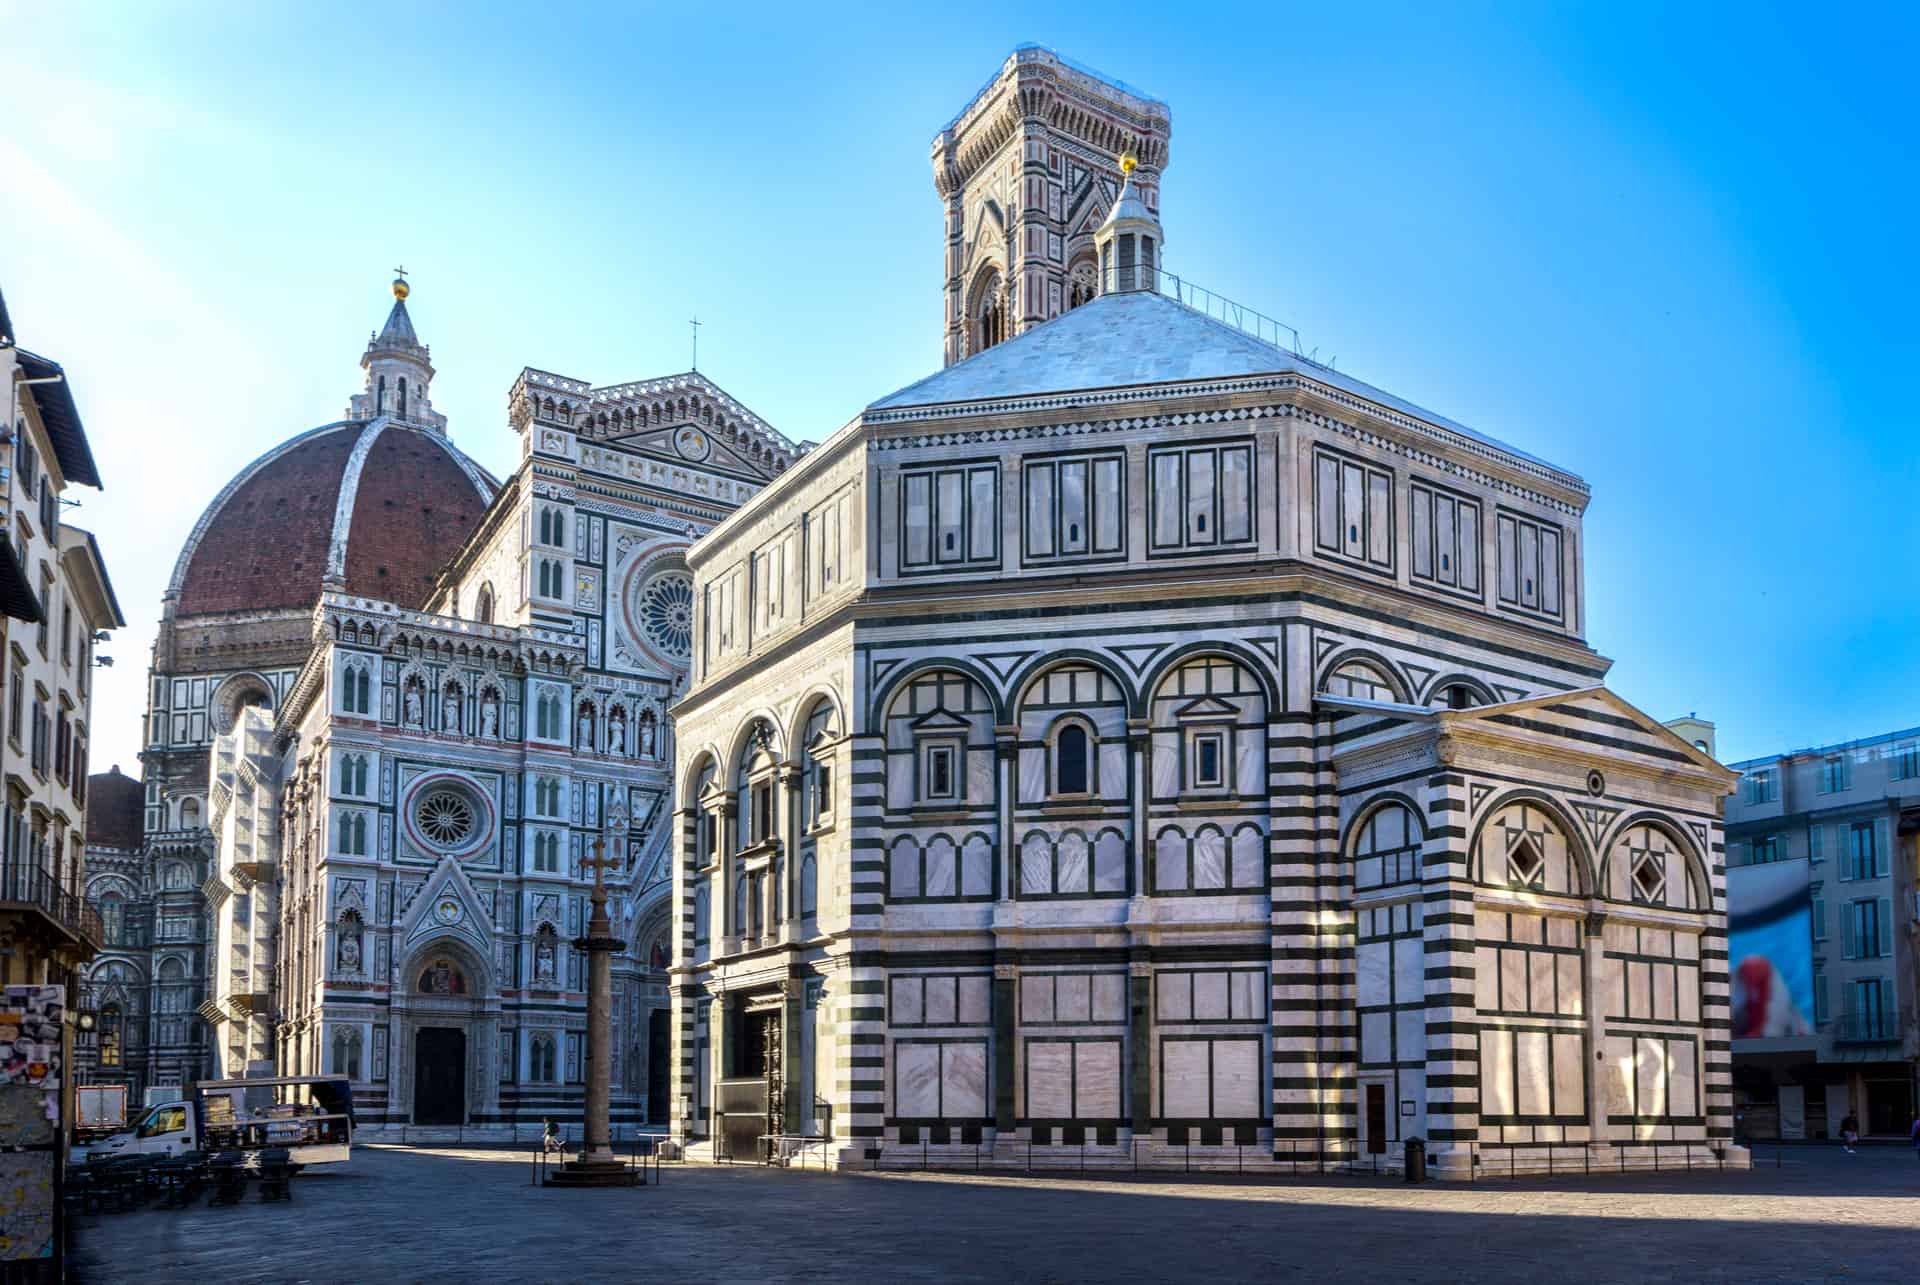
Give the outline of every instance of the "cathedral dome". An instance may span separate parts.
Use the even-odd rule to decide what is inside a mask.
[[[109,772],[92,774],[88,779],[89,802],[86,817],[86,841],[89,846],[121,849],[131,851],[140,848],[143,835],[144,790],[140,780],[124,775],[116,763]]]
[[[222,490],[197,523],[176,564],[169,590],[179,616],[310,607],[329,588],[418,608],[428,599],[438,571],[465,544],[499,485],[434,427],[381,418],[335,422],[298,435],[250,463]]]

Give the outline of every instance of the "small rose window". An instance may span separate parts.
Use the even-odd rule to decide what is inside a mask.
[[[448,848],[457,847],[471,838],[475,832],[476,818],[472,802],[460,791],[446,786],[427,791],[416,804],[415,820],[420,833],[433,844]]]

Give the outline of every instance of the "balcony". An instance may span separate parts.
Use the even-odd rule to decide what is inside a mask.
[[[1903,1039],[1905,1030],[1912,1024],[1913,1016],[1911,1009],[1896,1010],[1890,1006],[1875,1010],[1841,1013],[1833,1023],[1832,1034],[1835,1045],[1899,1044]]]
[[[36,912],[52,929],[68,938],[71,944],[86,946],[91,954],[104,943],[105,934],[99,912],[76,891],[67,887],[52,868],[34,863],[7,861],[0,863],[0,911],[10,910]]]

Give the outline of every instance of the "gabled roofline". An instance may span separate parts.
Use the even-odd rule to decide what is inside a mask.
[[[29,388],[37,414],[52,446],[63,481],[102,489],[102,484],[67,376],[60,363],[16,346],[13,350],[23,378],[52,381]]]
[[[105,609],[106,623],[96,627],[125,628],[127,624],[112,584],[96,537],[90,530],[63,524],[61,558],[64,564],[71,557],[79,566],[84,579],[91,582],[89,586],[97,603]],[[75,537],[75,543],[70,545],[65,542],[68,537]]]

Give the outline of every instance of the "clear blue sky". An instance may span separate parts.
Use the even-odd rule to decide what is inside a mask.
[[[1163,195],[1170,270],[1290,322],[1343,369],[1585,475],[1595,491],[1586,526],[1591,643],[1616,661],[1611,684],[1654,715],[1715,718],[1729,759],[1920,724],[1915,428],[1916,24],[1911,8],[1698,5],[1138,6],[637,7],[376,5],[58,6],[0,1],[10,123],[0,141],[0,278],[23,341],[68,363],[108,486],[71,516],[100,533],[130,621],[96,708],[95,764],[133,763],[152,622],[173,556],[206,501],[244,462],[288,435],[341,414],[396,262],[413,272],[415,321],[440,370],[432,392],[462,446],[499,472],[514,459],[503,396],[523,364],[606,383],[685,369],[690,315],[702,317],[701,367],[793,438],[821,438],[873,398],[938,367],[941,221],[927,163],[930,139],[1021,40],[1047,43],[1169,101],[1175,130]]]

